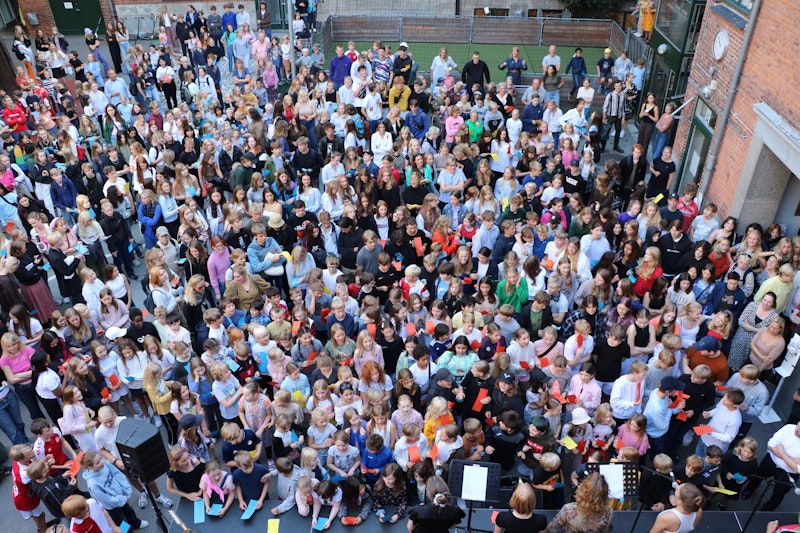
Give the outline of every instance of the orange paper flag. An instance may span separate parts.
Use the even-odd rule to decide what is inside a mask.
[[[450,414],[446,414],[441,416],[440,415],[439,422],[441,426],[445,426],[450,424],[452,419]]]
[[[418,446],[414,445],[408,447],[409,463],[415,464],[419,462],[421,458]]]
[[[307,362],[312,363],[314,362],[318,354],[316,351],[315,352],[311,352],[308,357]]]
[[[395,261],[391,263],[398,272],[402,270],[402,262],[398,261]]]
[[[492,524],[496,524],[496,520],[499,513],[499,511],[494,511],[491,516],[491,522]]]
[[[297,336],[300,328],[302,324],[300,321],[293,321],[292,324],[292,329],[291,331],[293,336]]]
[[[578,333],[576,337],[577,345],[579,349],[582,345],[584,341],[584,335],[580,333]]]
[[[684,422],[688,419],[688,415],[687,413],[682,411],[676,414],[676,418],[681,421],[685,421]]]
[[[406,326],[406,332],[407,330],[409,336],[413,335],[415,336],[417,335],[417,331],[415,325],[412,323],[407,323]]]
[[[413,239],[414,248],[418,257],[422,257],[424,254],[424,250],[423,246],[422,239],[419,235]]]
[[[701,426],[696,426],[693,428],[694,432],[698,435],[702,435],[707,434],[714,432],[714,428],[708,425],[699,425]]]
[[[690,396],[685,395],[682,391],[678,391],[678,392],[675,399],[672,403],[669,404],[668,408],[672,409],[678,407],[679,404],[685,399],[690,398]]]
[[[101,396],[106,399],[110,398],[110,395],[108,387],[104,387],[101,391]]]
[[[436,444],[434,444],[430,450],[429,452],[429,456],[434,462],[439,452],[438,448]]]
[[[725,392],[728,388],[728,387],[723,385],[717,384],[715,384],[715,387],[717,391],[721,392]]]
[[[112,386],[112,387],[116,388],[120,385],[120,381],[119,378],[116,373],[110,375],[109,380],[109,381]]]
[[[550,363],[548,358],[546,357],[542,357],[539,359],[540,365],[543,368],[548,367]]]
[[[342,523],[345,525],[355,525],[357,517],[353,516],[346,516],[342,518]]]
[[[142,314],[144,318],[145,318],[150,315],[150,313],[146,308],[142,308]]]
[[[366,329],[375,340],[376,337],[376,333],[377,329],[375,324],[368,324]]]
[[[426,331],[430,334],[433,334],[435,330],[435,325],[433,321],[430,321],[426,322],[425,327]]]
[[[488,397],[489,390],[484,388],[480,388],[478,395],[471,409],[476,412],[480,412],[483,408],[482,400]]]
[[[327,320],[327,318],[329,315],[331,311],[331,309],[329,308],[324,308],[320,310],[320,315],[323,320]]]
[[[76,459],[68,461],[64,464],[69,464],[70,466],[69,470],[68,470],[67,474],[70,478],[74,478],[80,470],[81,466],[81,461],[84,452],[80,451],[77,456]]]

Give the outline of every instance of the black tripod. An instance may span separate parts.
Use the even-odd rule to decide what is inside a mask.
[[[169,528],[167,526],[165,522],[160,508],[155,498],[152,493],[148,488],[148,484],[137,476],[133,476],[138,480],[142,487],[150,502],[153,507],[159,525],[163,533],[168,533]]]
[[[763,476],[753,475],[751,477],[760,479],[766,482],[766,487],[761,492],[756,500],[755,504],[750,512],[746,521],[742,529],[742,533],[746,532],[748,527],[762,503],[765,496],[770,487],[774,488],[775,484],[780,484],[789,486],[798,490],[795,484],[776,480],[773,478],[768,478]]]

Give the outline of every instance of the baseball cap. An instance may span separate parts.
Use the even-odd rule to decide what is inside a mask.
[[[179,423],[179,427],[181,430],[193,427],[196,427],[201,425],[203,421],[203,416],[198,414],[186,414],[181,417]]]
[[[399,46],[398,47],[399,50],[407,50],[408,46],[406,42],[401,42]]]
[[[168,235],[169,235],[169,233],[168,229],[164,226],[161,226],[157,228],[156,233],[157,236]]]
[[[454,378],[453,374],[449,369],[445,368],[441,368],[437,370],[437,371],[434,377],[435,382],[441,381],[452,382]]]
[[[439,77],[437,80],[437,83],[444,83],[444,81],[445,81],[443,77]]]
[[[674,192],[668,195],[668,199],[676,199],[676,200],[680,198],[680,196],[678,193]]]
[[[125,336],[127,332],[127,329],[116,327],[111,327],[106,330],[105,334],[106,338],[112,341]]]
[[[698,341],[692,346],[695,350],[702,351],[718,351],[720,348],[720,344],[719,340],[714,337],[707,336],[702,339]]]
[[[513,384],[515,381],[515,375],[510,372],[504,372],[498,377],[498,381],[508,384]]]
[[[257,161],[257,158],[254,153],[248,152],[245,155],[244,153],[244,158],[254,163]]]
[[[676,390],[681,391],[685,389],[685,384],[673,376],[667,376],[661,379],[660,388],[664,390]]]

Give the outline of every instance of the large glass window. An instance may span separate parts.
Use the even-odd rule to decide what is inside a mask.
[[[736,9],[743,12],[749,14],[752,7],[752,0],[726,0],[726,2],[732,5]]]
[[[680,50],[692,15],[692,0],[661,0],[655,26],[661,34],[665,36],[675,47]]]

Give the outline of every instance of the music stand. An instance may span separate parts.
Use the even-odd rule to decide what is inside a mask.
[[[608,464],[592,463],[587,463],[587,472],[591,473],[596,472],[603,474],[601,471],[611,465],[623,466],[622,479],[623,498],[631,498],[638,496],[639,484],[639,465],[636,463],[612,463]],[[633,533],[637,524],[642,511],[642,506],[640,502],[637,514],[630,531]],[[611,484],[611,480],[605,479],[609,484],[609,489],[612,490]]]
[[[452,495],[457,498],[462,498],[468,503],[467,526],[467,531],[477,531],[490,533],[494,530],[472,530],[471,523],[474,502],[484,503],[497,501],[500,488],[501,468],[497,463],[473,461],[455,460],[451,463],[448,481],[448,486]]]

